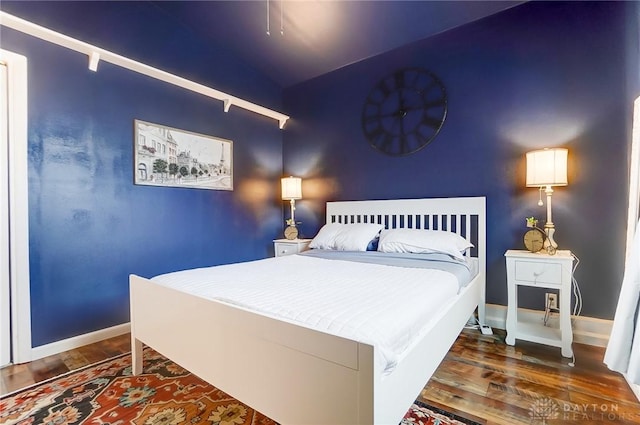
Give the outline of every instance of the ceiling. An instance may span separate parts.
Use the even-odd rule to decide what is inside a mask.
[[[260,0],[251,1],[153,1],[154,5],[209,42],[222,45],[268,76],[282,87],[288,87],[355,62],[479,19],[525,2],[523,1],[368,1],[324,0],[306,1]],[[266,33],[269,25],[270,35]]]
[[[243,60],[284,88],[288,87],[364,59],[434,35],[524,3],[522,0],[482,1],[441,0],[437,1],[314,0],[156,1],[16,1],[0,0],[0,9],[49,28],[118,53],[145,60],[153,56],[153,50],[148,49],[150,39],[161,45],[171,43],[176,33],[173,24],[193,33],[207,44],[219,46]],[[159,13],[165,17],[151,26],[140,25],[148,13]],[[267,35],[267,20],[271,34]]]

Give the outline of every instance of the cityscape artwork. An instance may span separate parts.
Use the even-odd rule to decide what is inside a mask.
[[[134,183],[140,185],[144,185],[223,190],[233,190],[233,142],[225,139],[195,133],[135,119],[134,174]]]

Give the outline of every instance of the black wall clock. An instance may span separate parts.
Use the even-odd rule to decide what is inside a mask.
[[[383,153],[394,156],[399,156],[411,154],[423,148],[435,138],[444,123],[447,111],[447,103],[445,87],[437,77],[429,71],[418,68],[405,68],[397,71],[381,80],[371,91],[365,101],[362,113],[362,126],[364,134],[372,146]]]

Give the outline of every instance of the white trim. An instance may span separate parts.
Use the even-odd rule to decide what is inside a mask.
[[[630,159],[629,182],[629,200],[627,226],[626,253],[630,253],[635,233],[635,228],[639,218],[640,204],[640,96],[634,102],[634,108]]]
[[[583,316],[572,316],[572,327],[574,338],[574,342],[601,347],[606,347],[613,323],[613,321]],[[501,305],[487,304],[486,315],[486,320],[487,324],[495,328],[506,330],[506,317],[507,307]],[[518,308],[518,317],[528,321],[538,321],[542,323],[544,316],[544,312],[542,311]],[[551,326],[557,326],[558,318],[558,314],[552,314],[548,324]]]
[[[8,152],[8,89],[7,66],[0,60],[0,367],[9,364],[11,360],[11,353],[10,286],[10,262],[9,257],[10,253],[9,244],[9,204],[8,199],[9,195]]]
[[[41,359],[42,358],[98,342],[107,339],[125,334],[130,332],[130,322],[126,323],[77,336],[33,348],[32,353],[33,360]]]
[[[640,401],[640,385],[635,384],[633,383],[628,379],[626,373],[624,376],[631,389],[638,400]]]
[[[13,363],[21,363],[31,361],[31,323],[30,300],[29,251],[28,167],[27,98],[27,61],[26,57],[0,49],[0,60],[7,64],[9,108],[8,122],[9,136],[9,190],[11,277],[12,341]]]
[[[290,117],[284,114],[233,96],[206,86],[136,61],[51,30],[7,13],[0,11],[0,25],[10,28],[75,51],[87,55],[89,61],[88,66],[92,71],[97,71],[98,61],[104,61],[183,88],[199,93],[208,97],[223,101],[225,113],[233,105],[279,121],[279,128],[283,130],[285,123]]]

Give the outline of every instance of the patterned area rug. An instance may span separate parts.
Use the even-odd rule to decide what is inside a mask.
[[[144,355],[144,373],[138,376],[131,376],[130,355],[125,355],[93,365],[6,396],[0,398],[0,424],[53,424],[60,425],[83,424],[122,425],[126,424],[153,425],[201,424],[206,425],[275,425],[274,421],[205,382],[151,349],[147,348]],[[440,425],[476,424],[417,402],[407,413],[401,424],[406,425],[427,424]]]

